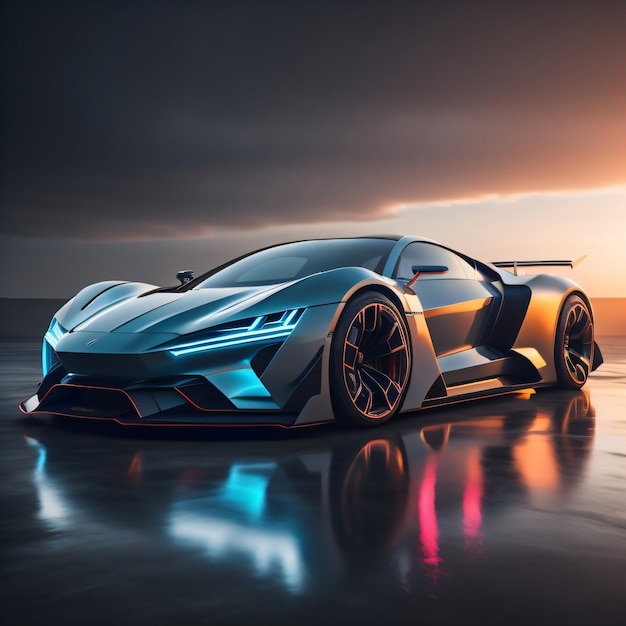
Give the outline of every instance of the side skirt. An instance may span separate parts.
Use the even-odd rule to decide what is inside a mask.
[[[451,405],[475,400],[501,396],[509,394],[524,392],[533,392],[537,385],[529,386],[528,383],[511,385],[509,382],[501,379],[488,380],[481,381],[464,385],[460,385],[449,390],[450,394],[449,396],[425,400],[421,408],[427,408]]]

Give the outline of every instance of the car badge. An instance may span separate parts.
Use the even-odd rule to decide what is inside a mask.
[[[99,340],[97,339],[99,338],[95,338],[89,341],[85,344],[85,347],[88,347],[92,345]]]

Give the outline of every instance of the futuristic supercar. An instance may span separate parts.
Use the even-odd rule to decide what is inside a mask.
[[[144,283],[113,281],[96,283],[83,289],[56,313],[43,340],[42,357],[43,379],[36,394],[19,405],[23,412],[116,421],[122,424],[164,425],[189,424],[302,426],[335,420],[362,427],[380,424],[400,413],[531,388],[554,386],[579,389],[603,360],[594,338],[594,317],[589,299],[578,285],[567,278],[545,274],[518,275],[518,267],[572,265],[572,261],[520,261],[483,263],[428,239],[409,236],[372,236],[357,238],[307,240],[273,246],[247,254],[194,279],[192,271],[178,272],[179,286],[163,288]]]

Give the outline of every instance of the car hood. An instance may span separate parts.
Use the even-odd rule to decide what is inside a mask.
[[[254,287],[192,290],[180,293],[156,292],[127,296],[121,299],[116,296],[116,290],[128,291],[130,285],[124,284],[109,289],[85,306],[77,306],[81,303],[68,303],[57,315],[58,322],[68,330],[75,332],[140,333],[141,332],[187,334],[228,320],[235,311],[262,299],[285,286]]]
[[[67,331],[98,333],[152,333],[185,335],[227,322],[296,309],[340,302],[361,286],[383,282],[393,285],[393,281],[383,278],[364,268],[339,268],[281,284],[264,286],[201,289],[178,292],[157,291],[154,286],[141,283],[103,283],[86,288],[57,312],[56,319]]]

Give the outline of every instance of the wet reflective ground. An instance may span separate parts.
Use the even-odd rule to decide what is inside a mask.
[[[1,620],[5,624],[344,624],[480,623],[485,624],[618,624],[626,617],[626,338],[605,338],[600,340],[606,361],[581,392],[544,391],[530,396],[479,402],[403,417],[378,430],[357,433],[332,426],[293,432],[192,430],[141,431],[58,422],[42,423],[20,417],[16,402],[31,394],[38,380],[39,348],[34,342],[0,344]]]

